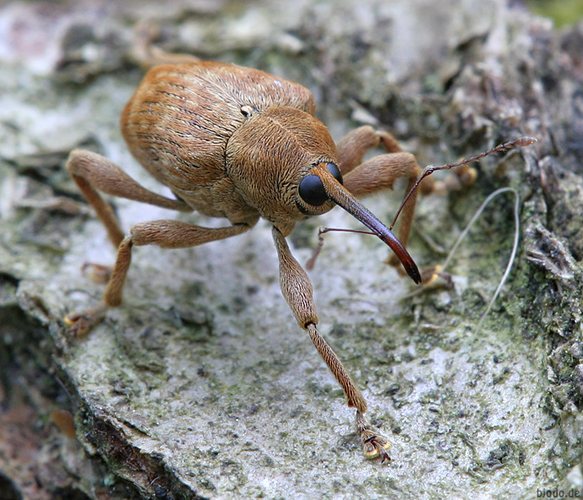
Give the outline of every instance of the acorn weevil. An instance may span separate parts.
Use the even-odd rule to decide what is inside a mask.
[[[110,240],[118,250],[115,265],[100,305],[65,318],[73,335],[82,336],[102,319],[107,308],[119,306],[134,246],[155,245],[164,248],[190,247],[242,234],[252,228],[261,216],[269,221],[278,255],[281,290],[300,327],[307,331],[314,345],[345,393],[348,406],[356,408],[356,424],[366,457],[389,461],[388,442],[366,420],[367,403],[336,354],[317,329],[318,319],[314,304],[312,286],[307,274],[291,253],[286,240],[297,222],[308,217],[324,214],[337,205],[351,214],[390,247],[409,276],[417,283],[421,282],[420,272],[405,247],[409,234],[416,201],[415,190],[403,208],[398,237],[356,199],[392,187],[396,179],[403,177],[414,187],[420,169],[413,155],[402,150],[391,134],[365,126],[357,128],[335,143],[326,127],[315,115],[315,103],[311,92],[301,85],[257,70],[220,62],[202,61],[194,57],[169,55],[149,70],[121,115],[121,130],[131,153],[152,176],[171,190],[175,198],[165,197],[144,188],[105,157],[89,151],[75,150],[70,153],[66,168],[105,226]],[[219,228],[207,228],[175,220],[158,220],[135,224],[125,236],[111,207],[99,192],[182,212],[197,211],[205,215],[227,219],[229,225]],[[387,152],[362,161],[366,151],[379,145]],[[432,191],[432,177],[421,185],[422,192]]]

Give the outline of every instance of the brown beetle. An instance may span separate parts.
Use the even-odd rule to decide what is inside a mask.
[[[318,318],[314,307],[312,286],[306,273],[291,253],[285,239],[300,220],[327,212],[337,204],[353,215],[392,249],[411,278],[418,284],[421,280],[419,270],[405,248],[414,210],[416,193],[412,194],[404,207],[398,240],[386,226],[357,201],[357,197],[390,188],[398,177],[406,177],[412,187],[420,171],[414,156],[402,151],[392,135],[366,126],[355,129],[335,144],[325,125],[315,117],[315,106],[312,94],[303,86],[254,69],[215,62],[201,61],[193,57],[168,55],[169,64],[156,65],[149,71],[121,115],[121,130],[132,154],[157,180],[171,189],[177,199],[168,198],[145,189],[109,160],[93,152],[78,150],[72,151],[67,163],[67,169],[106,227],[110,239],[118,249],[117,258],[101,305],[67,317],[72,333],[81,336],[102,319],[107,308],[119,305],[133,247],[152,244],[165,248],[190,247],[248,232],[261,216],[271,222],[273,237],[279,258],[281,289],[300,327],[307,331],[316,348],[345,392],[348,406],[356,408],[356,423],[366,457],[388,460],[388,442],[370,426],[364,416],[367,406],[365,399],[330,346],[317,330]],[[197,211],[205,215],[226,218],[231,225],[221,228],[206,228],[175,220],[159,220],[135,224],[125,236],[112,210],[98,192],[185,212]],[[363,156],[369,149],[381,145],[388,152],[363,161]],[[431,178],[422,187],[431,190]]]

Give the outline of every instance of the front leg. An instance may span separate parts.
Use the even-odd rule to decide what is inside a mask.
[[[318,320],[313,299],[313,289],[307,274],[291,253],[284,236],[278,229],[273,227],[273,236],[278,253],[280,270],[280,283],[283,295],[290,307],[300,327],[307,331],[314,345],[345,393],[348,406],[356,408],[356,423],[357,431],[361,439],[365,456],[370,459],[379,458],[383,462],[390,460],[387,450],[390,446],[387,440],[376,431],[368,422],[365,417],[367,404],[362,394],[346,370],[339,358],[317,329]]]
[[[358,197],[364,196],[388,189],[392,189],[396,179],[405,178],[408,182],[406,193],[414,184],[421,171],[414,156],[408,152],[403,152],[396,139],[386,131],[378,131],[369,126],[363,126],[351,131],[338,142],[340,168],[344,177],[345,187],[353,194]],[[400,222],[399,233],[399,240],[406,246],[409,236],[416,203],[416,192],[410,198],[404,208]],[[374,157],[366,161],[362,161],[365,154],[370,148],[382,146],[388,153]],[[433,190],[433,178],[428,178],[421,184],[421,191],[426,194]],[[396,266],[397,260],[391,257],[391,263]]]

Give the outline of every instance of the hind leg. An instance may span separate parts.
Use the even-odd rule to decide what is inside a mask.
[[[148,190],[135,181],[119,167],[106,158],[96,153],[85,150],[73,150],[70,154],[66,164],[66,168],[84,196],[94,209],[97,215],[104,225],[112,243],[116,248],[120,244],[124,236],[117,219],[110,205],[104,201],[99,192],[152,205],[184,212],[192,212],[191,208],[182,201],[170,199]]]
[[[135,36],[131,50],[131,55],[134,61],[144,68],[149,68],[156,65],[163,64],[179,64],[200,62],[199,58],[190,54],[176,53],[171,53],[164,50],[153,43],[160,37],[160,30],[158,26],[151,21],[141,21],[136,27],[135,32]]]
[[[163,248],[181,248],[197,246],[209,242],[223,239],[238,235],[249,230],[253,225],[242,224],[221,228],[207,228],[173,220],[157,220],[137,224],[131,228],[130,235],[124,237],[119,245],[115,264],[101,303],[96,306],[78,313],[69,314],[65,319],[72,335],[77,337],[86,335],[91,329],[103,319],[106,311],[110,307],[118,307],[122,302],[122,294],[126,278],[131,262],[133,247],[153,244]]]

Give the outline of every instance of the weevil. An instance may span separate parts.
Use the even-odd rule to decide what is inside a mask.
[[[366,419],[366,400],[329,344],[319,332],[312,286],[307,274],[291,252],[286,239],[298,221],[326,213],[337,205],[351,214],[389,246],[414,282],[421,283],[419,269],[405,247],[409,234],[416,201],[416,189],[409,197],[403,209],[398,237],[358,201],[359,197],[391,188],[398,178],[407,178],[409,187],[414,185],[420,170],[414,155],[403,151],[391,134],[365,126],[357,128],[335,143],[326,127],[315,115],[315,103],[312,93],[302,85],[255,69],[185,56],[152,66],[121,113],[121,131],[131,153],[152,176],[172,191],[174,198],[160,195],[143,187],[107,158],[90,151],[75,150],[70,153],[66,168],[105,226],[110,240],[117,249],[117,256],[101,304],[70,316],[66,320],[73,335],[83,335],[102,319],[107,308],[119,306],[134,246],[150,245],[174,249],[194,246],[239,235],[251,229],[261,216],[271,223],[273,240],[278,254],[281,291],[301,329],[306,331],[317,350],[344,391],[348,406],[356,409],[356,425],[366,457],[389,461],[388,442]],[[229,224],[219,228],[208,228],[176,220],[160,220],[138,223],[125,235],[112,209],[100,193],[107,194],[182,212],[197,211],[202,214],[225,219]],[[374,147],[383,147],[386,152],[363,161],[365,152]],[[426,179],[425,191],[431,190],[431,179]]]

